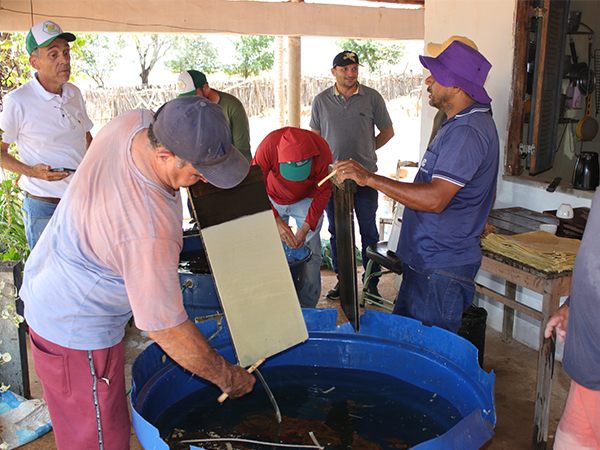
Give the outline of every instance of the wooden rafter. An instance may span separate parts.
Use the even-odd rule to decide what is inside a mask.
[[[381,3],[404,4],[411,5],[417,5],[424,6],[424,1],[426,0],[363,0],[366,1]]]

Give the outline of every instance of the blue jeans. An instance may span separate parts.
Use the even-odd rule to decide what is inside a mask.
[[[379,241],[379,233],[376,221],[376,214],[378,206],[378,192],[374,188],[357,186],[357,191],[354,195],[354,211],[358,222],[361,239],[362,249],[362,260],[365,271],[369,260],[366,256],[366,248],[370,245]],[[325,211],[329,222],[328,230],[331,236],[330,241],[331,248],[332,264],[334,272],[338,273],[337,249],[335,231],[334,199],[332,195]],[[378,264],[374,262],[371,272],[378,272],[381,270]],[[373,286],[377,286],[380,277],[373,277],[370,283]]]
[[[475,289],[474,279],[479,269],[481,263],[452,267],[433,269],[419,269],[403,263],[403,279],[393,312],[395,314],[413,318],[428,326],[436,326],[457,333],[461,325],[463,312],[473,303]]]
[[[320,268],[322,259],[320,233],[323,219],[321,216],[314,231],[310,230],[306,235],[305,244],[312,252],[312,256],[307,264],[304,284],[298,295],[301,306],[313,308],[317,306],[321,293],[321,277]],[[294,219],[299,229],[305,221],[313,198],[306,198],[296,203],[288,205],[282,205],[276,204],[271,198],[271,203],[283,220],[288,224],[290,217]]]
[[[39,239],[42,233],[52,216],[58,204],[49,203],[33,199],[27,196],[24,197],[22,210],[24,225],[29,248],[32,250]]]

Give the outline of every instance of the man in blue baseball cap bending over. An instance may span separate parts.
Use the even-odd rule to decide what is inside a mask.
[[[429,326],[434,325],[456,333],[461,326],[462,314],[473,303],[475,288],[474,279],[481,264],[480,236],[493,203],[499,164],[499,144],[497,130],[490,113],[491,99],[483,88],[491,65],[480,52],[460,41],[453,41],[437,58],[420,56],[421,63],[432,73],[425,81],[430,104],[446,113],[447,117],[422,158],[419,171],[413,183],[404,183],[371,173],[354,161],[341,161],[336,164],[338,181],[352,178],[360,185],[378,189],[405,206],[399,243],[396,253],[403,263],[403,279],[393,313],[417,319]]]
[[[182,205],[179,190],[202,180],[224,189],[234,187],[246,177],[250,164],[231,143],[231,134],[222,108],[201,97],[184,97],[167,102],[154,114],[148,110],[132,110],[119,115],[98,133],[44,233],[28,259],[20,294],[24,302],[36,371],[41,380],[50,414],[58,448],[62,450],[100,449],[129,450],[131,428],[126,399],[123,338],[125,326],[132,315],[138,328],[145,331],[171,357],[185,369],[213,383],[234,399],[252,390],[255,379],[243,369],[226,361],[207,342],[185,313],[178,273],[179,254],[182,248]]]

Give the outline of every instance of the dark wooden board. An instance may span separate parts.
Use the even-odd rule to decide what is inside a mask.
[[[505,235],[521,234],[533,231],[530,227],[515,224],[510,222],[506,220],[497,219],[490,216],[488,219],[488,224],[494,226],[496,234]]]
[[[559,225],[558,219],[533,211],[524,208],[516,207],[511,208],[507,208],[492,210],[488,219],[488,223],[493,225],[500,230],[505,230],[505,232],[500,232],[497,234],[520,234],[539,230],[540,224],[545,223]]]
[[[342,309],[348,320],[354,327],[355,331],[359,333],[359,303],[358,294],[356,257],[354,235],[354,202],[355,182],[351,180],[344,180],[343,189],[334,184],[333,192],[336,236],[338,267],[338,272],[340,287],[340,302]]]
[[[261,166],[255,165],[250,167],[250,171],[245,179],[235,187],[230,189],[221,189],[201,181],[188,188],[196,219],[201,229],[231,221],[237,218],[272,209],[265,187]]]

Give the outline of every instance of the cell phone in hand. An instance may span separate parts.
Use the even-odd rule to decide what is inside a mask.
[[[53,168],[49,170],[53,172],[63,172],[74,173],[75,171],[75,169],[65,168]]]

